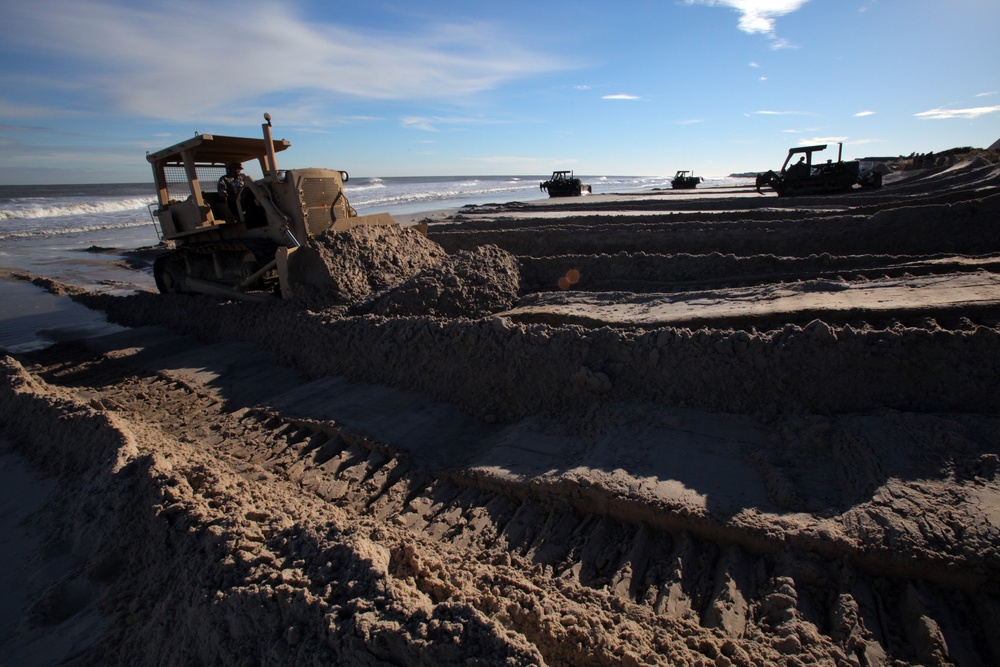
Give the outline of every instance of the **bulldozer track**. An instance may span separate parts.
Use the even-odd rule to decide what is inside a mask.
[[[479,471],[461,469],[433,472],[420,468],[394,447],[326,420],[293,419],[266,408],[228,406],[196,384],[145,371],[107,356],[98,361],[82,345],[59,345],[33,355],[29,371],[53,385],[67,387],[93,406],[162,430],[172,438],[206,448],[237,474],[257,482],[290,484],[362,520],[404,528],[418,539],[469,560],[495,559],[498,549],[543,580],[602,592],[647,610],[651,618],[663,616],[684,619],[732,638],[765,637],[775,646],[792,647],[800,641],[789,628],[806,624],[843,651],[845,664],[889,664],[893,659],[925,660],[946,643],[950,654],[980,665],[975,656],[1000,654],[993,631],[1000,616],[995,577],[987,587],[980,573],[943,577],[887,575],[851,554],[813,552],[806,558],[792,558],[782,549],[754,550],[731,539],[706,537],[704,531],[658,528],[647,522],[623,521],[594,503],[583,511],[565,496],[536,484],[499,483]],[[441,598],[440,580],[415,575],[415,585],[432,598]],[[510,629],[529,636],[538,630],[526,621]],[[482,599],[467,601],[490,612]]]
[[[240,263],[244,255],[249,252],[253,254],[257,267],[265,266],[274,259],[277,246],[272,241],[248,239],[250,240],[223,240],[192,243],[170,250],[157,256],[154,263],[154,275],[158,289],[162,292],[178,291],[176,285],[164,276],[176,271],[185,278],[201,278],[218,279],[214,274],[214,259],[220,256],[227,256],[232,263]],[[211,260],[211,267],[202,267],[192,275],[188,271],[190,262],[189,258],[198,258],[202,260]],[[261,281],[257,288],[274,289],[276,281]],[[184,280],[177,275],[173,280]],[[238,277],[243,278],[248,277],[248,273]],[[229,277],[239,283],[235,276]]]

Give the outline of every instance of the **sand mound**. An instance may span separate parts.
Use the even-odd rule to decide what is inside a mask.
[[[423,270],[442,261],[446,254],[440,246],[417,232],[394,226],[359,226],[347,231],[335,232],[329,231],[313,239],[299,251],[303,256],[300,260],[311,265],[310,273],[317,277],[296,289],[296,303],[315,310],[330,306],[358,304],[375,293],[394,287]]]
[[[478,318],[506,310],[513,306],[518,296],[519,282],[518,260],[511,254],[495,246],[483,246],[470,251],[460,251],[389,291],[375,300],[370,309],[376,314],[388,316],[422,315]]]

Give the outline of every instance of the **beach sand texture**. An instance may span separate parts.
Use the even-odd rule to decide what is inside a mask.
[[[987,665],[1000,663],[1000,261],[1000,167],[981,159],[939,169],[893,173],[883,189],[785,200],[740,188],[679,194],[663,191],[472,207],[427,216],[429,239],[407,232],[325,241],[342,275],[339,290],[284,303],[229,302],[206,296],[154,294],[148,274],[137,274],[134,295],[100,293],[35,277],[37,283],[100,312],[126,329],[3,358],[0,368],[0,426],[9,443],[0,459],[4,480],[39,475],[31,488],[4,486],[5,533],[19,576],[0,613],[0,664],[149,665]],[[370,281],[372,248],[403,273]]]

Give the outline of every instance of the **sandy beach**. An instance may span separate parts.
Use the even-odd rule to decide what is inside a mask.
[[[339,279],[333,288],[288,301],[257,303],[156,292],[150,269],[155,249],[118,248],[108,284],[68,280],[33,267],[5,272],[12,285],[39,287],[103,319],[58,335],[57,343],[0,357],[0,543],[6,564],[0,572],[0,665],[701,665],[1000,665],[1000,244],[1000,165],[979,157],[887,175],[884,188],[785,199],[744,188],[611,194],[476,206],[397,217],[404,230],[376,235],[363,230],[326,240],[321,253]],[[426,239],[405,227],[428,224]]]

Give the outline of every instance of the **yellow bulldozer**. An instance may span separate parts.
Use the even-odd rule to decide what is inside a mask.
[[[156,258],[153,272],[159,292],[205,293],[254,300],[292,297],[298,284],[316,283],[324,277],[312,275],[319,263],[309,260],[308,240],[330,230],[345,231],[359,225],[396,225],[389,213],[359,216],[347,201],[343,186],[349,179],[347,172],[320,168],[278,170],[275,154],[290,147],[290,141],[272,139],[270,115],[264,114],[263,139],[202,134],[146,156],[152,168],[158,201],[150,206],[161,239],[169,250]],[[230,165],[247,163],[256,159],[264,178],[244,182],[233,197],[227,197],[218,184]]]

